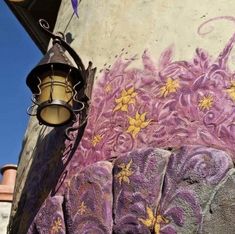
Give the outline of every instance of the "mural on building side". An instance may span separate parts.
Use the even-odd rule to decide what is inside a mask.
[[[210,56],[205,48],[196,48],[194,57],[189,61],[174,61],[174,46],[170,46],[163,51],[156,64],[149,50],[144,51],[142,57],[142,67],[134,68],[131,63],[139,59],[136,55],[128,59],[125,48],[112,66],[106,65],[95,86],[92,99],[88,122],[79,145],[73,153],[74,142],[66,140],[64,153],[56,169],[61,172],[64,165],[68,164],[63,173],[57,173],[54,166],[57,159],[52,154],[60,154],[53,151],[56,147],[55,138],[51,137],[42,151],[38,153],[39,157],[32,166],[31,171],[40,170],[41,174],[27,180],[28,192],[23,194],[19,209],[24,209],[23,215],[15,216],[16,230],[26,230],[30,233],[65,233],[156,233],[174,234],[179,233],[214,233],[209,230],[218,216],[212,214],[217,212],[213,205],[214,199],[225,201],[226,194],[220,193],[220,188],[227,188],[235,172],[232,160],[235,150],[233,144],[235,137],[235,73],[229,68],[228,63],[235,40],[234,33],[216,59]],[[203,23],[198,30],[199,36],[209,32],[204,29],[213,21],[226,19],[235,22],[234,17],[218,17]],[[57,184],[53,180],[58,174],[62,175]],[[53,184],[53,189],[49,194],[45,193],[51,189]]]
[[[191,61],[174,61],[174,47],[170,46],[161,54],[157,64],[151,59],[151,52],[146,50],[142,56],[143,68],[129,68],[133,60],[139,59],[135,56],[130,59],[124,59],[125,50],[110,68],[104,68],[103,75],[99,78],[95,88],[87,127],[82,140],[73,158],[82,165],[122,154],[144,146],[159,147],[176,147],[188,144],[198,144],[222,149],[232,154],[235,152],[234,146],[235,134],[235,73],[229,69],[228,64],[229,56],[235,41],[235,33],[217,58],[212,58],[205,49],[197,48]],[[219,17],[207,21],[199,27],[198,34],[203,35],[208,33],[206,26],[213,21],[225,19],[235,21],[234,17]]]

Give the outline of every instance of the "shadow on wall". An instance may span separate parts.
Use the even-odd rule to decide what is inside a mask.
[[[16,209],[17,210],[13,217],[10,221],[9,228],[9,233],[26,233],[38,212],[45,200],[49,196],[53,196],[55,192],[59,190],[65,178],[67,173],[65,169],[71,158],[74,152],[74,148],[76,149],[81,137],[84,130],[85,125],[78,134],[72,145],[72,142],[65,150],[65,136],[64,131],[66,127],[61,127],[53,130],[43,138],[43,133],[45,130],[45,128],[41,128],[34,152],[32,152],[32,156],[33,160],[28,172],[27,177],[22,190],[20,200]]]

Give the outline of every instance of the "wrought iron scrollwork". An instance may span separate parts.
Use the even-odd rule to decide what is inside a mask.
[[[87,69],[85,69],[81,59],[75,51],[64,39],[64,35],[62,32],[58,32],[56,35],[51,32],[49,23],[44,19],[39,19],[39,25],[49,37],[53,39],[53,43],[59,43],[70,55],[73,59],[77,67],[80,71],[82,76],[84,86],[78,93],[76,89],[80,82],[77,83],[73,86],[74,94],[72,98],[75,103],[75,109],[73,109],[74,119],[73,117],[73,122],[79,122],[79,126],[74,126],[68,127],[65,131],[65,135],[67,139],[72,140],[70,136],[69,136],[71,132],[78,131],[81,127],[85,125],[87,121],[87,116],[89,105],[89,101],[91,97],[91,91],[93,84],[96,68],[92,68],[92,64],[90,61]],[[38,105],[36,101],[35,94],[33,97],[34,101],[32,106],[28,108],[29,115],[35,115],[33,112],[35,105]],[[41,80],[38,78],[40,81],[38,87],[39,92],[41,92],[40,89]]]

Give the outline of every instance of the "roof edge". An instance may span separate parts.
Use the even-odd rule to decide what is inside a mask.
[[[44,7],[51,4],[53,0],[36,0],[32,1],[28,0],[4,0],[7,5],[20,23],[24,28],[36,45],[39,48],[43,54],[46,53],[50,39],[43,31],[40,27],[38,21],[41,18],[49,18],[51,28],[54,29],[54,28],[58,13],[61,2],[61,0],[56,0],[57,4],[53,9],[54,10],[47,10],[39,9],[38,11],[38,6],[40,6],[44,5]],[[48,9],[51,9],[49,6]]]

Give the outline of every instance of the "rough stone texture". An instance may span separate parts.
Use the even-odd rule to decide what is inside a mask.
[[[61,196],[51,196],[51,197],[47,199],[45,203],[42,206],[42,207],[35,218],[33,223],[27,232],[28,233],[59,233],[64,234],[66,233],[65,228],[65,223],[64,214],[62,208],[62,206],[64,198]]]
[[[115,162],[114,167],[114,183],[113,181],[114,193],[114,233],[133,233],[138,234],[151,233],[148,227],[147,227],[139,220],[146,215],[146,209],[156,210],[159,204],[163,182],[163,180],[170,154],[170,152],[158,149],[143,149],[118,158]]]
[[[28,233],[48,233],[46,232],[55,233],[80,233],[78,234],[87,233],[95,234],[102,233],[112,233],[112,206],[113,202],[112,187],[112,164],[109,162],[103,162],[101,161],[89,166],[85,169],[73,177],[67,184],[67,189],[64,196],[54,196],[51,194],[41,208],[29,229]]]
[[[112,227],[113,223],[112,216],[113,201],[112,186],[112,164],[109,162],[103,162],[101,161],[89,166],[78,174],[79,175],[73,177],[69,183],[67,191],[65,195],[65,208],[67,228],[67,233],[77,233],[81,234],[92,233],[90,234],[112,233]]]
[[[234,106],[235,86],[232,60],[235,38],[233,25],[227,21],[235,22],[234,17],[227,17],[234,14],[235,6],[233,0],[211,2],[203,0],[196,1],[144,0],[97,1],[89,0],[82,0],[78,10],[79,18],[74,17],[66,31],[72,38],[72,45],[81,56],[86,65],[90,59],[98,69],[87,125],[82,140],[75,133],[72,141],[65,140],[62,128],[52,130],[37,125],[37,121],[31,120],[24,143],[17,177],[16,192],[11,223],[11,233],[26,233],[30,226],[30,232],[36,232],[34,228],[59,227],[64,231],[62,211],[72,230],[73,222],[82,223],[81,218],[72,212],[73,204],[69,204],[75,190],[70,191],[69,184],[73,186],[80,181],[80,171],[86,174],[96,170],[90,165],[102,160],[111,160],[118,158],[114,165],[115,202],[119,201],[115,214],[121,219],[130,215],[136,228],[148,232],[171,234],[176,233],[235,233],[235,226],[233,220],[234,208],[233,165],[231,160],[235,158],[234,139]],[[174,148],[165,173],[165,165],[168,161],[161,158],[162,168],[155,160],[150,170],[156,167],[157,171],[142,173],[139,184],[132,180],[132,164],[139,164],[141,157],[138,152],[146,147],[159,148]],[[141,217],[125,213],[128,202],[121,204],[115,192],[125,189],[126,194],[123,199],[132,198],[128,191],[134,192],[147,186],[144,181],[154,184],[150,191],[156,189],[156,203],[145,203],[146,207],[141,207]],[[64,31],[72,13],[71,0],[63,0],[58,17],[55,31]],[[38,214],[42,213],[50,215],[50,207],[57,210],[53,213],[60,215],[49,221],[55,223],[40,223]],[[103,225],[110,231],[110,217],[101,215]],[[114,217],[116,230],[120,231],[122,223]],[[120,186],[120,176],[122,176],[121,183],[129,183],[136,188]],[[156,174],[162,169],[155,182],[150,173]],[[92,185],[98,184],[106,187],[103,182],[97,181]],[[65,204],[72,208],[62,210]],[[157,193],[161,187],[161,194],[158,199]],[[220,29],[212,31],[210,26]],[[126,169],[124,174],[119,170]],[[164,176],[164,183],[160,185]],[[87,191],[84,187],[83,194]],[[182,147],[184,145],[196,145]]]
[[[162,229],[163,233],[173,232],[182,234],[195,233],[200,233],[200,229],[205,225],[202,223],[203,215],[208,206],[208,202],[212,200],[214,195],[214,191],[227,175],[230,169],[234,167],[231,159],[228,154],[227,154],[222,151],[206,147],[194,146],[185,146],[178,151],[172,154],[168,166],[165,178],[165,181],[163,189],[159,212],[170,220],[169,224],[164,225]],[[215,225],[212,233],[219,233]],[[226,190],[227,194],[231,191]],[[235,227],[231,228],[235,231]]]
[[[51,193],[42,205],[31,224],[27,233],[33,234],[50,232],[55,233],[98,233],[109,234],[114,233],[121,234],[130,233],[137,234],[160,233],[171,234],[178,233],[182,234],[195,233],[235,233],[235,226],[227,222],[233,223],[235,210],[234,201],[234,175],[235,171],[232,160],[228,154],[220,150],[202,146],[185,146],[171,152],[165,150],[149,148],[135,151],[122,155],[115,160],[113,164],[107,161],[100,161],[88,166],[76,174],[64,184],[66,188],[65,194],[59,196]],[[24,224],[29,221],[23,219]]]
[[[11,206],[12,204],[8,202],[0,202],[0,234],[6,234],[7,232],[7,227],[9,222],[9,218],[11,209]]]
[[[221,233],[233,234],[235,231],[234,225],[235,221],[235,169],[232,169],[219,185],[214,189],[211,199],[208,201],[203,220],[203,224],[201,229],[201,233],[209,234],[212,233]]]

